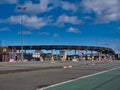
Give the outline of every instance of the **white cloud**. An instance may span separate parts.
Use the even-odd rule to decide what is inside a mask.
[[[23,21],[22,25],[26,26],[26,27],[38,29],[47,25],[51,22],[51,21],[50,17],[45,17],[43,18],[35,16],[31,16],[31,17],[24,15],[20,16],[12,16],[5,20],[1,20],[5,23],[14,24],[21,24],[21,16]]]
[[[34,3],[30,1],[25,3],[26,4],[16,6],[19,7],[27,7],[26,12],[30,14],[35,14],[33,15],[42,13],[47,12],[48,12],[54,8],[54,3],[52,3],[56,0],[51,1],[53,0],[40,0],[40,2],[38,3]],[[19,11],[19,10],[18,9],[18,11]]]
[[[120,5],[119,7],[120,3],[120,0],[82,0],[82,3],[81,4],[84,9],[84,11],[90,13],[94,12],[96,16],[97,21],[99,22],[108,23],[112,21],[116,21],[120,20]]]
[[[71,27],[69,28],[68,28],[67,32],[76,33],[80,33],[80,31],[76,28]]]
[[[85,19],[89,20],[93,18],[89,16],[85,16],[81,18]]]
[[[77,18],[79,17],[75,16],[68,16],[64,14],[60,16],[59,16],[56,23],[58,25],[64,25],[64,23],[67,23],[75,25],[80,24],[83,22]]]
[[[18,0],[0,0],[0,4],[14,4],[18,3]]]
[[[70,10],[74,12],[76,12],[78,10],[78,6],[76,4],[67,2],[61,2],[62,6],[61,4],[62,9],[66,10]]]
[[[3,27],[5,28],[0,28],[0,31],[9,31],[9,28],[7,27]]]
[[[39,0],[39,3],[33,3],[32,1],[26,2],[22,5],[18,5],[17,7],[23,7],[27,7],[26,12],[27,13],[34,15],[43,13],[48,12],[54,9],[58,8],[62,8],[64,10],[76,12],[78,9],[78,5],[75,3],[71,3],[67,1],[57,0]],[[17,10],[17,8],[16,9],[18,12],[19,10]]]

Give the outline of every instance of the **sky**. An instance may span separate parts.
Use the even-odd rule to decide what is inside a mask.
[[[2,46],[15,45],[21,45],[21,36],[22,34],[22,39],[23,45],[70,45],[89,46],[96,46],[109,47],[116,51],[116,52],[120,52],[120,4],[120,0],[0,0],[0,43]]]

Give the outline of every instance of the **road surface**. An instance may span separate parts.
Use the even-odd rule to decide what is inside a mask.
[[[63,82],[70,80],[71,80],[84,76],[99,72],[110,69],[115,68],[120,66],[120,61],[115,61],[107,63],[102,63],[97,62],[96,64],[88,62],[83,62],[79,61],[81,62],[73,62],[67,63],[63,62],[59,64],[57,63],[49,64],[45,67],[54,66],[58,66],[67,65],[69,64],[74,66],[71,68],[65,69],[61,67],[62,68],[54,68],[40,69],[32,70],[25,72],[25,71],[17,72],[1,73],[0,76],[0,90],[34,90],[49,86],[55,84]],[[9,69],[10,67],[10,70],[17,68],[18,70],[19,71],[19,68],[26,69],[38,68],[40,65],[44,65],[35,62],[34,65],[30,63],[29,64],[29,65],[25,63],[19,64],[15,64],[9,65],[8,63],[6,64],[0,64],[0,70],[1,72],[4,68],[4,71]]]

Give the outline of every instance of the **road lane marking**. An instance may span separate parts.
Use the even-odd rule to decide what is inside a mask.
[[[52,87],[58,86],[64,84],[75,81],[86,78],[90,77],[101,74],[107,72],[114,70],[119,69],[120,67],[116,67],[118,68],[114,68],[107,70],[96,73],[84,76],[71,80],[70,80],[56,84],[45,87],[38,89],[35,90],[44,90],[48,89]]]

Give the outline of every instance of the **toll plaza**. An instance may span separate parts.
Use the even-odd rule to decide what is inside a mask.
[[[77,60],[106,60],[111,59],[111,60],[115,59],[115,51],[110,48],[106,47],[87,46],[80,46],[64,45],[34,45],[32,46],[23,46],[23,50],[22,52],[21,50],[21,46],[10,46],[2,47],[1,51],[2,57],[1,55],[2,60],[0,61],[6,62],[10,60],[11,59],[17,60],[21,61],[22,57],[24,58],[23,59],[27,61],[34,60],[40,61],[49,60],[61,60],[63,61],[76,59]],[[72,55],[68,55],[67,52],[71,51],[71,49],[74,53]],[[41,50],[51,51],[49,52],[51,53],[46,53]],[[54,53],[53,52],[53,51],[57,51],[60,52],[56,54]],[[29,53],[26,51],[31,51],[29,50],[33,51]],[[22,54],[23,51],[23,55]]]

